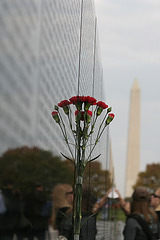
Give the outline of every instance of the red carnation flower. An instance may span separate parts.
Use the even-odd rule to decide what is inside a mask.
[[[98,104],[96,105],[104,109],[108,108],[108,104],[107,106],[103,101],[99,101],[95,104]]]
[[[87,114],[90,116],[92,116],[92,111],[89,111],[88,109]]]
[[[67,100],[64,100],[62,101],[59,103],[58,102],[58,106],[64,108],[62,107],[67,106],[72,103]]]
[[[87,102],[88,100],[88,96],[83,96],[83,102]]]
[[[53,111],[52,114],[52,116],[54,116],[58,114],[58,112],[57,111]]]
[[[52,114],[53,119],[58,123],[60,123],[60,118],[59,120],[58,112],[57,111],[53,111]]]
[[[97,100],[95,98],[88,96],[84,96],[83,98],[83,102],[87,102],[91,104],[95,104]]]
[[[75,103],[79,102],[83,102],[83,96],[75,96],[73,97],[72,97],[69,99],[71,103],[75,104]]]
[[[83,121],[84,121],[84,114],[85,112],[84,111],[80,111],[81,116],[80,114],[80,120]],[[77,109],[75,112],[75,116],[76,116],[80,113],[79,112]]]
[[[82,109],[83,97],[84,96],[75,96],[69,99],[71,103],[72,103],[76,106],[77,110],[81,110]]]
[[[87,96],[87,101],[91,104],[93,105],[96,104],[97,100],[93,97]]]
[[[84,109],[87,111],[90,107],[91,105],[95,105],[97,100],[95,98],[88,96],[84,97],[83,96],[84,104]]]
[[[106,125],[110,124],[110,122],[114,119],[115,115],[112,113],[110,113],[110,115],[109,113],[106,121]]]
[[[107,115],[114,119],[115,115],[112,113],[111,113]]]
[[[75,112],[75,116],[77,116],[79,112],[77,109]]]
[[[77,96],[73,96],[75,97],[72,97],[69,99],[71,103],[75,104],[77,101]]]
[[[84,100],[84,96],[77,96],[77,101],[83,102]]]
[[[98,102],[93,102],[92,105],[96,105],[97,103]]]

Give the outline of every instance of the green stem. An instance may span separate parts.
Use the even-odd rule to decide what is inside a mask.
[[[76,137],[75,134],[73,132],[72,123],[71,114],[72,112],[70,106],[69,107],[69,115],[67,115],[68,117],[69,125],[74,139],[75,141]]]
[[[96,114],[96,113],[97,105],[94,111],[93,118],[91,125],[91,129],[90,132],[88,136],[90,136],[91,135],[93,130],[98,117]]]
[[[97,117],[96,113],[97,111],[98,106],[96,104],[96,107],[94,111],[93,118],[93,124],[95,124]],[[92,107],[93,107],[93,106],[92,105]]]
[[[105,125],[97,138],[97,141],[99,141],[99,139],[100,139],[103,132],[107,125]]]
[[[62,118],[60,113],[59,112],[60,121],[61,119],[62,127],[60,123],[59,125],[60,127],[63,135],[66,143],[68,147],[72,157],[74,160],[74,156],[72,151],[68,142],[66,130],[65,125]]]
[[[82,191],[83,173],[84,169],[83,160],[81,158],[81,143],[80,126],[80,119],[78,115],[77,120],[77,153],[76,176],[76,187],[75,204],[74,221],[74,236],[80,235],[81,216],[81,209]]]
[[[92,153],[100,138],[103,132],[107,125],[104,125],[104,126],[101,132],[100,131],[101,128],[103,124],[107,114],[106,113],[101,124],[99,128],[95,142],[93,146],[87,159],[85,162],[85,165],[87,163]]]
[[[102,126],[107,116],[107,113],[106,113],[102,121],[98,130],[97,136],[96,138],[97,140]]]

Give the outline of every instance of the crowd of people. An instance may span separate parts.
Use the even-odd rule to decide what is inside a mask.
[[[24,239],[33,240],[35,236],[39,240],[44,240],[46,231],[48,227],[48,221],[51,216],[51,208],[47,211],[48,202],[46,196],[42,183],[35,183],[31,192],[27,194],[22,195],[19,190],[16,190],[12,181],[10,180],[5,180],[1,189],[0,194],[0,240],[12,240],[16,234],[16,240],[22,240]]]
[[[52,224],[53,228],[58,230],[60,236],[62,236],[66,238],[66,239],[73,240],[74,238],[73,223],[72,219],[73,211],[73,189],[71,185],[65,184],[58,184],[53,190],[53,201],[52,220]],[[82,218],[81,225],[82,225],[80,233],[80,239],[83,240],[95,240],[97,231],[96,228],[96,217],[99,210],[106,204],[110,190],[106,193],[104,197],[99,200],[101,201],[97,201],[95,194],[91,188],[84,187],[82,190],[82,197],[81,212]]]
[[[50,201],[47,198],[42,184],[37,182],[34,186],[34,190],[23,198],[19,191],[15,190],[14,187],[13,182],[6,180],[3,184],[0,194],[0,240],[12,240],[15,235],[17,240],[24,240],[22,239],[33,240],[35,236],[39,240],[45,240],[49,225],[53,229],[57,231],[59,237],[68,240],[73,240],[74,238],[73,220],[74,206],[74,188],[69,184],[57,184],[53,189]],[[153,240],[160,239],[160,187],[153,193],[151,195],[145,187],[137,187],[134,191],[130,202],[126,202],[121,196],[118,190],[115,190],[117,194],[117,199],[126,216],[126,222],[124,230],[123,229],[124,240]],[[114,189],[109,189],[101,199],[97,201],[96,195],[93,191],[91,187],[88,188],[84,186],[82,189],[82,199],[81,212],[82,218],[81,223],[80,240],[95,240],[97,232],[96,227],[96,223],[97,215],[102,207],[107,203],[109,193]],[[55,240],[50,238],[48,238],[48,239]]]

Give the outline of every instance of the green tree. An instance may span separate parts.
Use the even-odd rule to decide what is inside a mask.
[[[54,157],[50,151],[43,150],[35,147],[31,148],[27,147],[18,148],[9,150],[2,155],[0,159],[0,184],[2,184],[3,180],[8,178],[13,180],[16,187],[21,189],[21,191],[25,192],[31,191],[35,182],[41,182],[48,191],[51,191],[54,185],[58,183],[73,183],[73,172],[68,168],[64,164],[60,157],[55,156]]]
[[[160,163],[152,163],[154,164],[149,164],[146,166],[146,170],[143,172],[141,172],[139,173],[137,181],[134,187],[134,188],[138,186],[144,186],[148,188],[148,190],[153,191],[159,187],[160,185]]]

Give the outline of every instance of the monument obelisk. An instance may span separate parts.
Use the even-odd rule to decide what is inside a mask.
[[[131,197],[131,196],[133,192],[133,186],[136,182],[137,178],[140,168],[140,89],[137,78],[135,79],[131,89],[130,102],[129,122],[128,131],[128,140],[127,153],[126,172],[126,177],[125,182],[126,186],[125,191],[125,197]]]
[[[110,178],[112,183],[112,187],[115,187],[115,183],[114,168],[113,157],[112,153],[112,149],[111,142],[110,143],[110,147],[109,162],[109,168]]]

